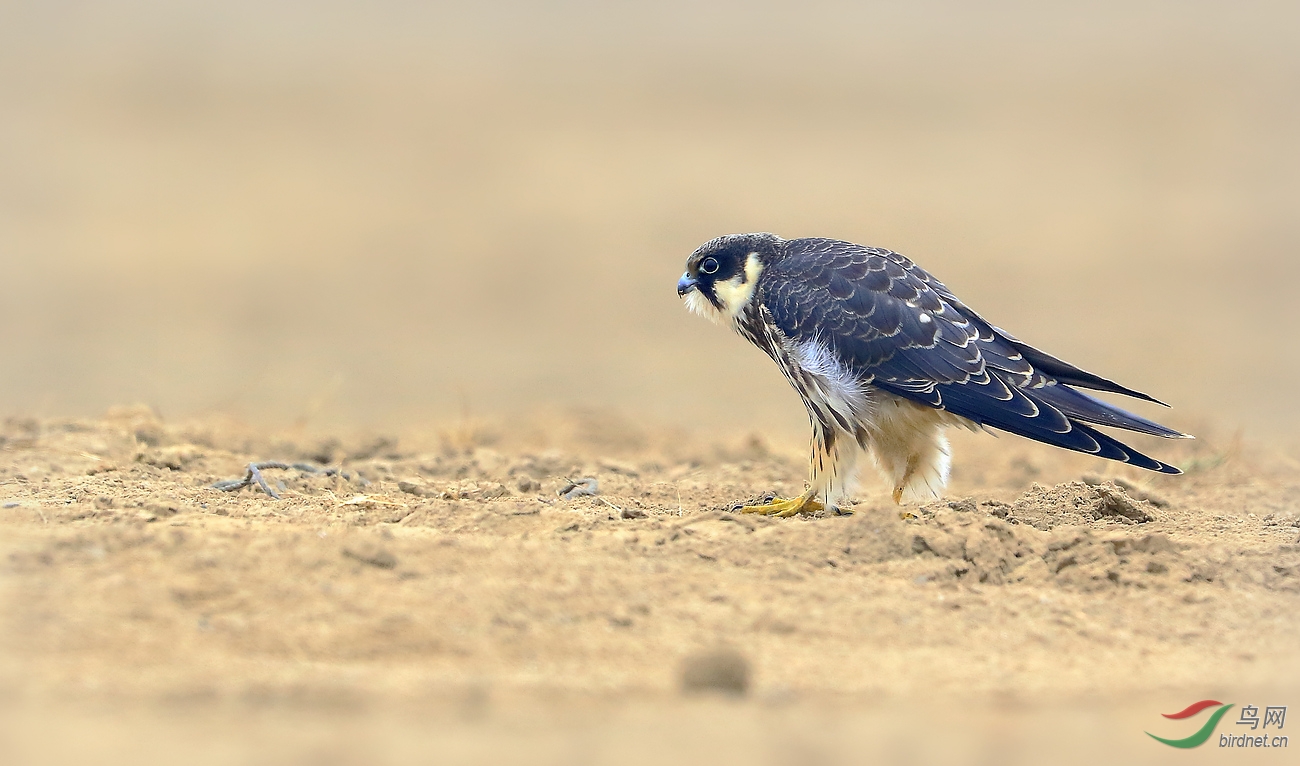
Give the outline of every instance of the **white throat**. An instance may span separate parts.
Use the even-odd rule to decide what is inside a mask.
[[[684,298],[685,305],[689,311],[720,324],[726,321],[727,317],[714,306],[699,290],[695,289],[687,293]]]

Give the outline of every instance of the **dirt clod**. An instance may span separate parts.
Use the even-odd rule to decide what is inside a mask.
[[[1126,518],[1138,523],[1144,523],[1154,521],[1155,517],[1148,508],[1130,498],[1123,490],[1116,485],[1110,485],[1102,484],[1095,487],[1098,497],[1096,511],[1101,517],[1110,516],[1118,516]]]

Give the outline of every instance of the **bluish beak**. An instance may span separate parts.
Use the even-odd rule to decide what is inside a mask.
[[[684,273],[677,283],[677,292],[680,298],[692,290],[697,288],[698,284],[697,280],[688,274]]]

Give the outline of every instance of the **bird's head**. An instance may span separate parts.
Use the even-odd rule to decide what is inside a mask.
[[[687,260],[685,272],[679,280],[677,287],[678,295],[686,300],[687,307],[692,311],[718,321],[730,320],[741,312],[752,298],[757,281],[764,267],[778,257],[783,240],[769,233],[728,235],[709,241],[696,250]]]

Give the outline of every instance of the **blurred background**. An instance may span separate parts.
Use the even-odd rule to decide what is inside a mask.
[[[687,254],[721,233],[767,229],[786,237],[831,236],[906,252],[992,320],[1053,353],[1172,402],[1171,425],[1217,424],[1270,438],[1289,438],[1300,422],[1292,397],[1300,361],[1291,319],[1300,273],[1300,6],[1293,2],[762,2],[253,2],[249,1],[0,2],[0,414],[93,415],[116,403],[147,402],[170,418],[219,413],[279,425],[374,429],[462,416],[506,417],[548,408],[597,407],[668,425],[718,425],[804,435],[804,411],[765,357],[682,310],[673,288]]]

